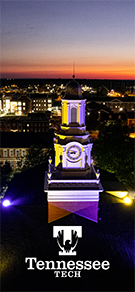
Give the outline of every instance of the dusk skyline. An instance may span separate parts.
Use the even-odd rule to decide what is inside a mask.
[[[35,0],[23,1],[7,1],[1,0],[1,78],[71,78],[73,71],[73,63],[75,63],[75,74],[76,78],[107,79],[134,79],[135,75],[134,50],[134,19],[135,5],[134,0],[124,1],[125,0],[115,1],[103,0],[89,1],[70,0],[64,1],[39,1]]]

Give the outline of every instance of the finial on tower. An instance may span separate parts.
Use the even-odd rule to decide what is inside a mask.
[[[75,63],[73,63],[73,75],[72,76],[74,80],[75,78]]]

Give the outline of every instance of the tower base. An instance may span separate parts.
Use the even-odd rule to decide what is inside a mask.
[[[97,222],[98,222],[98,201],[88,202],[83,202],[79,201],[81,202],[48,202],[48,223],[49,223],[62,218],[73,213],[77,215],[85,218],[92,221]]]

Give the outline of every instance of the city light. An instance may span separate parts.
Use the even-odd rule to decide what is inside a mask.
[[[3,206],[6,207],[10,206],[11,202],[7,199],[3,201]]]
[[[124,198],[124,203],[129,204],[131,204],[132,201],[131,200],[128,196]]]

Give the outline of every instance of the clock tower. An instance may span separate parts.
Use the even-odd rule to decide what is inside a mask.
[[[45,176],[45,192],[47,192],[48,202],[48,221],[50,222],[65,216],[71,213],[74,213],[80,216],[87,218],[96,222],[98,221],[98,209],[99,193],[103,191],[99,178],[100,174],[95,171],[92,161],[91,152],[93,143],[89,133],[86,129],[85,122],[85,107],[86,99],[83,98],[80,84],[73,79],[73,80],[68,83],[66,87],[65,94],[62,100],[62,123],[59,132],[55,134],[54,142],[55,154],[55,165],[51,165],[51,159],[49,159],[49,169]]]

